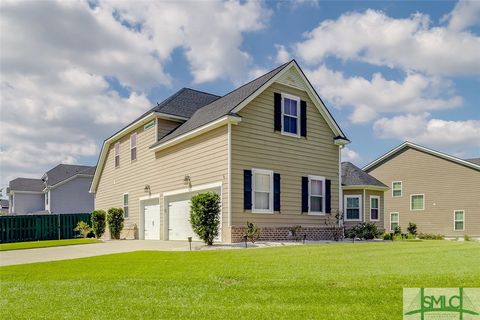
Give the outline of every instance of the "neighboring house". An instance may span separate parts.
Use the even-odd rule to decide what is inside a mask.
[[[9,201],[6,199],[0,199],[0,215],[3,215],[8,214],[9,210]]]
[[[45,196],[43,190],[45,186],[41,179],[21,178],[17,178],[9,182],[9,186],[7,189],[7,193],[9,197],[10,208],[9,209],[9,214],[24,214],[42,211],[45,209]]]
[[[291,61],[221,97],[187,88],[182,89],[106,140],[103,145],[91,189],[95,196],[95,208],[123,207],[125,211],[125,229],[122,236],[144,239],[184,240],[194,235],[189,222],[190,200],[195,193],[209,191],[217,192],[221,197],[221,240],[228,242],[241,241],[247,220],[262,228],[262,239],[286,239],[291,226],[302,225],[309,239],[321,239],[328,236],[324,220],[341,209],[340,191],[340,148],[349,142],[295,61]]]
[[[344,226],[347,228],[354,226],[362,222],[374,222],[379,228],[379,230],[384,230],[384,192],[390,189],[386,185],[354,165],[349,162],[343,162],[341,167],[342,173],[343,207],[344,209],[343,214]]]
[[[10,181],[7,191],[11,205],[8,213],[18,215],[36,213],[78,213],[91,212],[94,207],[94,196],[88,192],[93,178],[95,167],[88,166],[60,164],[55,167],[44,174],[41,179],[18,178]]]
[[[398,224],[405,233],[409,222],[417,223],[418,232],[425,233],[441,234],[448,237],[461,237],[465,234],[476,237],[480,237],[480,159],[463,160],[410,142],[405,142],[366,166],[362,169],[389,186],[391,191],[385,193],[385,228],[390,231]]]

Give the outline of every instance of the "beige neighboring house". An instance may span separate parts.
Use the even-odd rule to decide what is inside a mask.
[[[106,140],[103,145],[91,188],[97,209],[107,209],[111,207],[124,207],[126,227],[121,237],[145,239],[184,240],[194,235],[189,222],[190,200],[193,194],[208,191],[217,192],[221,197],[221,240],[225,242],[241,241],[247,220],[262,227],[262,239],[280,240],[288,237],[290,226],[301,225],[310,240],[330,237],[324,221],[332,214],[341,209],[340,188],[340,149],[349,142],[295,61],[293,60],[221,97],[207,93],[185,88],[179,91]]]
[[[356,166],[349,162],[343,162],[341,167],[342,173],[343,207],[343,224],[347,229],[363,222],[372,222],[376,224],[379,230],[384,230],[384,194],[389,188],[383,183]]]
[[[405,233],[409,222],[417,223],[418,232],[422,233],[441,234],[447,237],[462,237],[466,234],[475,237],[480,237],[480,159],[463,160],[410,142],[405,142],[364,167],[363,170],[389,186],[391,190],[385,193],[385,229],[392,230],[398,224]]]

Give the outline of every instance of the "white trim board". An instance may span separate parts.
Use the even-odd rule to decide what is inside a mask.
[[[164,192],[163,195],[165,197],[180,194],[186,193],[199,191],[218,187],[222,187],[222,182],[213,182],[215,183],[210,183],[201,185],[193,186],[190,188],[185,188]]]
[[[480,165],[443,153],[429,148],[407,141],[386,153],[380,157],[363,167],[362,170],[367,171],[381,164],[385,160],[394,155],[400,151],[408,147],[420,151],[454,162],[471,168],[473,169],[480,170]]]

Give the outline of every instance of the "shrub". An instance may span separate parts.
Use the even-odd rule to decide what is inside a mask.
[[[402,231],[400,226],[398,225],[394,228],[393,232],[395,236],[400,235],[401,235]]]
[[[296,226],[289,227],[289,230],[290,232],[293,237],[297,236],[300,231],[301,231],[302,227],[300,225],[296,225]]]
[[[124,226],[124,214],[123,209],[119,208],[111,208],[108,210],[107,219],[108,227],[110,231],[111,237],[114,239],[120,239],[120,235],[122,230]]]
[[[471,241],[471,238],[466,234],[464,234],[464,241]]]
[[[392,240],[392,238],[390,234],[385,232],[385,233],[382,234],[382,239],[385,240]]]
[[[93,210],[91,214],[91,218],[92,230],[95,235],[96,238],[100,238],[105,233],[106,227],[106,212],[103,210]]]
[[[193,231],[208,245],[212,245],[214,238],[218,236],[220,221],[220,196],[213,192],[207,192],[205,193],[200,193],[192,197],[191,201],[190,220]]]
[[[419,239],[428,240],[443,240],[444,238],[444,236],[439,234],[434,234],[420,233],[418,236]]]
[[[417,225],[415,223],[409,222],[409,224],[407,228],[408,233],[412,235],[416,235],[417,233]]]
[[[353,239],[358,238],[362,239],[369,240],[373,239],[377,237],[381,234],[378,230],[376,224],[369,222],[365,222],[357,225],[351,228],[347,233],[347,237]]]
[[[87,223],[83,221],[79,221],[74,229],[74,231],[76,231],[80,233],[83,237],[84,238],[86,238],[89,233],[91,232],[91,228],[90,227]]]
[[[259,228],[252,223],[248,222],[247,221],[246,235],[248,240],[254,243],[259,239],[261,233]]]

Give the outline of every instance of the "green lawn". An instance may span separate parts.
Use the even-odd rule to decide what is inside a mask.
[[[311,245],[223,251],[179,252],[137,252],[102,256],[82,259],[6,267],[0,268],[0,319],[62,319],[66,318],[91,319],[308,319],[402,319],[402,287],[480,287],[480,244],[471,242],[438,241],[406,242],[400,242]]]
[[[73,245],[88,244],[100,242],[99,240],[93,239],[86,239],[80,238],[82,239],[75,239],[53,240],[36,241],[26,242],[21,242],[0,244],[0,251],[27,249],[40,248],[47,247],[66,246]]]

